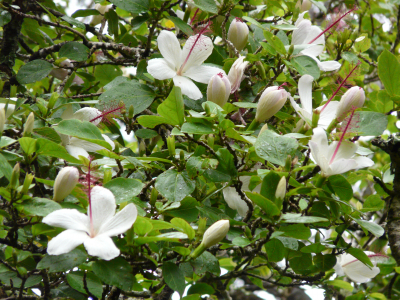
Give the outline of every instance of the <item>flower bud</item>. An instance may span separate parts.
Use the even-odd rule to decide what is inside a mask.
[[[307,11],[311,8],[312,4],[313,3],[309,0],[298,0],[296,4],[296,8],[299,8],[301,12]]]
[[[235,18],[231,23],[228,32],[228,40],[232,42],[232,43],[238,51],[239,51],[243,50],[246,46],[248,41],[249,29],[247,25],[239,18]]]
[[[286,179],[284,175],[280,180],[277,187],[276,191],[275,196],[277,199],[284,199],[286,194]]]
[[[169,152],[169,154],[171,157],[175,157],[175,150],[176,152],[175,145],[175,136],[169,136],[167,139],[167,145]]]
[[[229,220],[220,220],[215,223],[206,230],[203,236],[203,240],[202,243],[206,249],[207,248],[208,248],[219,243],[220,241],[224,239],[228,232],[230,227]]]
[[[30,174],[26,174],[25,178],[21,192],[23,194],[24,194],[28,193],[30,186],[34,178],[34,175]]]
[[[262,94],[258,103],[257,108],[255,119],[259,123],[263,122],[271,117],[281,109],[287,100],[288,94],[284,89],[277,86],[273,86],[267,88]]]
[[[54,187],[54,193],[53,200],[60,202],[67,196],[70,194],[75,187],[78,182],[79,176],[79,171],[74,167],[64,167],[58,174],[55,180]]]
[[[231,90],[231,85],[229,80],[227,76],[222,73],[220,73],[211,77],[211,78],[208,84],[207,91],[207,100],[215,103],[222,107],[227,103]]]
[[[363,106],[365,101],[365,93],[363,89],[360,87],[356,86],[351,88],[342,96],[337,109],[336,116],[337,121],[340,122],[346,117],[348,113],[355,109],[359,108]]]
[[[5,124],[6,120],[5,112],[4,108],[0,108],[0,135],[1,135],[4,129]]]
[[[109,10],[112,6],[113,5],[109,5],[105,6],[100,4],[96,4],[93,8],[99,11],[101,15],[94,15],[90,23],[91,26],[95,26],[101,23],[104,17],[104,14],[109,11]]]
[[[35,113],[31,112],[28,117],[24,125],[24,129],[23,136],[30,136],[33,131],[34,123],[34,114]]]
[[[244,56],[240,56],[233,64],[228,74],[228,78],[231,84],[231,93],[233,93],[240,88],[240,84],[244,75],[244,71],[246,67],[249,62],[248,61],[244,62],[245,57]]]
[[[11,104],[8,103],[8,105],[4,103],[0,103],[0,108],[3,108],[5,111],[5,116],[7,120],[15,110],[15,105]],[[16,98],[9,98],[12,99],[18,99]],[[6,108],[7,105],[7,110]]]
[[[14,189],[18,188],[19,184],[20,170],[20,166],[18,162],[14,167],[12,173],[10,181],[10,186],[13,190]]]
[[[259,133],[258,137],[259,136],[261,135],[263,131],[268,130],[268,125],[266,124],[264,124],[260,130]]]

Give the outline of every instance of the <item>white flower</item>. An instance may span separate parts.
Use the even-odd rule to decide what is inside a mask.
[[[278,112],[283,106],[287,100],[288,94],[285,89],[277,86],[271,86],[264,90],[260,97],[257,107],[256,113],[255,120],[260,123],[270,118]]]
[[[74,167],[64,167],[57,175],[54,184],[54,193],[53,200],[59,202],[61,201],[70,194],[75,187],[78,182],[79,176],[79,170]]]
[[[301,12],[308,11],[312,6],[312,2],[309,0],[298,0],[296,4],[296,8],[299,8]]]
[[[360,108],[364,105],[365,99],[365,93],[364,91],[361,87],[355,86],[346,91],[346,93],[342,96],[337,109],[336,117],[338,122],[340,122],[346,117],[348,113],[352,111],[353,109]]]
[[[240,216],[245,217],[247,213],[248,209],[248,207],[247,203],[243,200],[241,198],[234,187],[228,187],[223,190],[223,192],[224,198],[226,202],[231,209],[237,210]],[[251,176],[241,176],[239,178],[242,183],[242,190],[245,191],[250,191],[249,187]],[[253,191],[254,192],[260,193],[261,188],[261,184],[260,184],[254,188]]]
[[[53,68],[49,75],[51,75],[60,80],[63,81],[68,75],[69,74],[68,69],[62,68],[64,67],[72,68],[73,66],[72,62],[68,59],[66,59],[60,63],[60,66],[61,68]],[[81,85],[85,82],[79,76],[75,74],[75,76],[72,82],[78,85]]]
[[[240,85],[241,82],[244,76],[244,71],[246,67],[249,62],[248,61],[244,62],[245,57],[243,56],[239,56],[239,57],[232,65],[228,74],[228,77],[231,84],[231,93],[233,93],[239,89]]]
[[[24,129],[23,134],[24,136],[28,136],[33,132],[34,124],[34,114],[32,111],[28,116],[28,117],[24,125]]]
[[[105,260],[110,260],[116,257],[120,254],[120,250],[116,247],[111,238],[112,237],[123,233],[130,229],[137,216],[137,210],[134,204],[129,204],[116,214],[115,213],[116,208],[115,199],[110,190],[96,185],[91,191],[91,205],[89,206],[87,216],[75,209],[62,209],[52,212],[43,219],[43,223],[53,226],[67,229],[55,237],[48,243],[47,252],[51,255],[57,255],[64,254],[69,252],[83,243],[90,256],[97,256]]]
[[[216,222],[207,229],[204,234],[202,243],[205,248],[208,248],[219,243],[220,241],[224,239],[228,232],[230,227],[229,220],[221,220]]]
[[[301,107],[296,103],[292,97],[289,98],[293,107],[302,119],[310,125],[312,124],[312,116],[313,112],[312,103],[312,87],[313,77],[309,75],[303,75],[300,79],[298,83],[298,87],[301,105]],[[319,126],[325,129],[328,127],[332,120],[336,117],[336,113],[339,102],[337,101],[330,101],[328,105],[322,111],[319,118],[318,125]],[[320,112],[323,106],[319,106],[317,109]]]
[[[231,90],[231,85],[229,80],[227,76],[222,73],[219,73],[213,76],[212,76],[208,84],[207,91],[207,100],[215,103],[222,107],[226,104],[229,98]]]
[[[229,42],[230,40],[235,47],[238,51],[239,51],[243,50],[246,46],[248,41],[249,29],[246,23],[244,23],[241,19],[237,18],[235,18],[231,23],[228,31],[228,35],[227,35]]]
[[[286,192],[286,179],[284,175],[280,180],[277,187],[276,191],[275,196],[277,199],[281,199],[281,200],[285,198]]]
[[[313,130],[314,134],[309,142],[309,146],[311,150],[312,159],[320,166],[322,172],[322,176],[326,177],[337,174],[341,174],[353,169],[358,169],[372,166],[375,163],[369,158],[356,155],[355,156],[358,146],[351,142],[347,141],[337,142],[338,141],[332,142],[329,146],[325,131],[322,128],[318,127]]]
[[[109,11],[112,7],[112,5],[106,5],[96,4],[94,7],[94,9],[98,10],[100,13],[100,15],[94,15],[90,23],[91,26],[95,26],[101,23],[104,18],[104,14]]]
[[[198,87],[194,84],[192,80],[207,84],[212,76],[224,71],[218,68],[202,65],[205,60],[210,56],[213,50],[213,45],[211,39],[205,35],[199,34],[190,37],[185,44],[182,50],[180,44],[174,33],[162,30],[157,39],[159,50],[163,57],[149,60],[147,70],[153,77],[159,80],[164,80],[172,78],[175,85],[180,87],[183,94],[194,100],[202,98],[202,94]]]
[[[305,48],[298,54],[308,56],[315,60],[322,71],[333,71],[338,69],[342,66],[338,61],[327,61],[321,62],[317,57],[323,52],[325,44],[325,39],[324,34],[320,35],[323,31],[317,26],[311,25],[311,21],[303,18],[304,13],[302,13],[294,25],[298,28],[293,31],[291,44],[296,46],[297,45],[303,45]]]
[[[355,282],[361,283],[365,283],[379,274],[380,270],[376,265],[385,261],[387,257],[381,254],[376,254],[373,252],[367,251],[363,251],[370,259],[374,267],[371,268],[360,261],[350,254],[342,254],[337,257],[337,263],[334,268],[338,276],[346,276]]]
[[[75,137],[71,137],[63,134],[59,134],[63,145],[67,149],[68,153],[77,158],[81,155],[87,158],[89,157],[89,152],[94,152],[105,148],[101,146]],[[72,105],[67,105],[67,107],[63,113],[61,117],[64,120],[73,119],[77,119],[81,121],[87,121],[92,123],[97,126],[101,122],[101,118],[94,120],[92,120],[96,118],[101,115],[101,111],[95,108],[87,107],[80,109],[74,113],[73,110]],[[103,139],[110,144],[113,150],[115,147],[114,143],[106,134],[102,134]]]
[[[7,109],[5,112],[5,118],[8,119],[15,110],[15,105],[11,104],[8,104]],[[6,104],[4,103],[0,103],[0,109],[4,109],[5,111],[6,107]],[[9,98],[15,100],[16,102],[17,98],[16,98]]]

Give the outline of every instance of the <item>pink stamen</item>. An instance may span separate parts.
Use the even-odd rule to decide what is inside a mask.
[[[330,161],[329,164],[333,163],[335,157],[338,151],[346,133],[348,129],[355,112],[355,109],[353,109],[351,115],[347,124],[344,131],[343,132],[337,145],[333,155],[332,156]]]
[[[224,74],[221,72],[217,74],[220,78],[223,78]]]
[[[286,83],[281,84],[278,88],[278,90],[283,89],[283,86],[288,86],[288,83],[284,82]]]
[[[314,42],[320,37],[328,31],[334,26],[341,20],[350,13],[358,9],[356,8],[358,7],[354,7],[354,8],[347,12],[342,16],[330,25],[322,32],[315,38],[308,43],[308,44],[312,44]]]
[[[197,8],[195,12],[193,17],[190,22],[190,24],[191,26],[196,17],[198,12],[199,12],[199,8]]]
[[[208,28],[210,24],[208,23],[198,34],[196,39],[191,48],[188,55],[187,56],[185,60],[177,72],[177,75],[181,76],[182,75],[182,71],[188,60],[196,45],[200,38],[203,33],[207,31],[207,27]]]
[[[116,108],[107,110],[106,110],[100,114],[100,115],[90,120],[89,122],[93,122],[99,119],[101,119],[103,122],[108,120],[108,118],[113,116],[115,112],[122,110],[124,107],[124,105],[121,105]]]
[[[388,256],[382,254],[376,253],[372,254],[367,256],[370,258],[378,257],[381,258],[388,258]],[[344,267],[352,263],[359,261],[360,260],[354,259],[356,260],[353,260],[341,266]]]
[[[238,17],[235,17],[235,20],[239,22],[244,23],[242,19]]]
[[[323,111],[330,102],[336,95],[340,90],[346,82],[347,80],[352,74],[360,64],[362,62],[358,61],[356,65],[350,72],[346,77],[340,84],[339,86],[332,95],[327,102],[323,107],[320,112],[321,114]]]

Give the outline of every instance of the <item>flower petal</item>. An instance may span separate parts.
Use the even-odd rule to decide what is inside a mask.
[[[358,147],[354,143],[347,141],[343,141],[340,145],[338,150],[335,156],[334,161],[341,159],[348,159],[352,158],[355,153],[356,152]],[[331,158],[335,151],[338,144],[338,143],[339,142],[335,141],[329,145],[328,150],[326,154],[327,158],[331,159]]]
[[[61,209],[53,212],[49,214],[43,218],[42,222],[51,226],[64,228],[67,229],[79,230],[89,232],[89,220],[88,216],[82,213],[75,209]]]
[[[71,137],[69,142],[69,146],[73,146],[81,148],[89,152],[94,152],[98,150],[104,149],[104,147],[97,144],[74,137]]]
[[[372,166],[374,165],[374,161],[366,157],[361,156],[357,156],[353,158],[356,161],[357,165],[357,169],[359,169]]]
[[[297,23],[296,22],[296,27],[299,27],[293,31],[291,44],[294,45],[296,45],[303,44],[306,38],[311,27],[311,21],[309,20],[304,19]]]
[[[318,26],[312,25],[309,29],[307,36],[303,42],[303,44],[307,44],[309,43],[317,37],[319,35],[323,32]],[[311,44],[322,45],[320,44],[325,45],[325,38],[323,34],[314,41]]]
[[[311,46],[306,48],[301,51],[300,50],[300,55],[301,54],[309,56],[315,56],[315,57],[320,55],[323,51],[324,47],[323,45],[309,45]]]
[[[102,114],[101,111],[95,108],[90,107],[86,107],[81,109],[80,109],[74,113],[72,117],[73,119],[77,119],[81,121],[85,121],[89,122]],[[93,124],[97,126],[101,121],[101,118],[100,118],[93,121]]]
[[[175,76],[173,79],[175,85],[180,87],[182,91],[182,95],[183,94],[194,100],[197,100],[203,97],[202,93],[201,92],[197,86],[188,78],[181,76]]]
[[[102,135],[102,136],[107,143],[109,143],[112,149],[113,151],[115,147],[115,144],[107,135],[103,134]]]
[[[335,159],[335,161],[329,165],[329,170],[326,175],[329,176],[333,175],[346,173],[347,171],[358,168],[357,167],[357,164],[355,160],[353,159]]]
[[[327,128],[334,118],[336,118],[336,113],[339,103],[339,101],[331,101],[320,114],[320,117],[318,122],[318,126],[323,127],[321,128],[327,129]],[[320,112],[323,106],[321,106],[317,108]]]
[[[75,248],[90,238],[86,232],[69,229],[62,232],[58,235],[49,241],[47,248],[48,254],[53,255],[59,255],[63,254],[68,253]]]
[[[182,64],[185,64],[182,73],[184,73],[192,67],[195,66],[200,66],[211,54],[213,50],[213,45],[212,40],[208,37],[204,35],[199,36],[198,34],[190,37],[186,42],[183,48],[182,53],[181,60]]]
[[[191,78],[192,80],[206,84],[208,84],[212,76],[221,73],[224,75],[226,75],[224,71],[221,69],[215,67],[205,66],[193,66],[182,75]]]
[[[181,59],[181,52],[182,52],[179,41],[178,40],[174,33],[169,31],[163,30],[159,35],[157,39],[158,47],[160,51],[161,54],[164,58],[170,65],[175,67],[176,69],[180,67]],[[173,76],[169,77],[167,78],[173,78],[171,77]]]
[[[341,64],[339,62],[335,61],[325,61],[323,62],[317,61],[319,67],[321,71],[333,71],[338,70],[341,66]]]
[[[101,226],[114,216],[116,207],[115,200],[114,196],[111,191],[103,187],[99,186],[95,186],[91,191],[91,206],[93,229],[94,231],[91,236],[99,234]],[[90,206],[87,214],[90,215]]]
[[[74,114],[73,108],[72,104],[68,104],[63,112],[61,116],[62,119],[65,120],[72,119]]]
[[[89,153],[85,150],[82,148],[78,146],[70,145],[66,145],[65,147],[68,153],[78,159],[79,159],[79,156],[82,156],[87,158],[89,157]]]
[[[155,58],[157,59],[152,59],[148,61],[147,71],[155,78],[159,80],[164,80],[172,78],[176,75],[176,72],[166,60],[161,58]]]
[[[301,118],[308,123],[311,124],[311,118],[312,118],[311,114],[304,109],[299,106],[294,100],[293,97],[290,96],[289,98],[292,106]]]
[[[326,133],[322,128],[315,128],[313,131],[313,135],[311,141],[315,142],[318,146],[322,152],[326,154],[328,149],[328,141]]]
[[[380,271],[381,270],[377,267],[370,268],[363,263],[357,259],[350,255],[347,255],[351,257],[347,259],[346,258],[346,262],[342,262],[342,266],[343,270],[347,277],[356,282],[363,283],[376,276]],[[351,262],[347,262],[347,261],[352,258]]]
[[[135,205],[131,203],[126,206],[119,212],[114,216],[102,225],[99,232],[101,235],[114,236],[121,234],[125,232],[132,227],[133,223],[136,221],[137,215],[137,209]]]
[[[100,257],[102,259],[106,260],[110,260],[120,255],[120,251],[115,245],[111,238],[105,235],[98,235],[97,237],[91,238],[85,240],[84,245],[89,255],[94,256]]]
[[[299,79],[298,86],[299,94],[301,103],[304,110],[310,113],[311,116],[312,112],[312,84],[314,79],[312,76],[308,75],[304,75]]]

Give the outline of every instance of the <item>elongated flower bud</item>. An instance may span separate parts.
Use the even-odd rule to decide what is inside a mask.
[[[0,135],[1,135],[4,129],[5,124],[6,120],[5,112],[4,108],[0,108]]]
[[[220,241],[224,239],[228,232],[230,227],[229,220],[220,220],[215,223],[206,230],[203,236],[203,239],[202,244],[206,247],[204,248],[208,248],[219,243]]]
[[[113,5],[109,5],[105,6],[100,4],[96,4],[94,7],[94,9],[98,10],[101,14],[102,15],[94,15],[90,23],[91,26],[95,26],[101,23],[104,17],[104,14],[109,11],[109,10],[112,6]]]
[[[287,100],[288,94],[284,89],[277,86],[273,86],[267,88],[262,94],[258,103],[257,108],[255,119],[259,123],[263,122],[271,117],[281,109]]]
[[[24,129],[23,136],[30,136],[33,131],[34,121],[34,114],[35,113],[31,112],[28,117],[24,125]]]
[[[14,167],[12,173],[10,181],[10,187],[13,189],[17,189],[19,185],[20,170],[20,166],[18,162]]]
[[[342,96],[337,109],[336,116],[337,121],[340,122],[346,117],[348,113],[357,108],[361,108],[364,104],[365,100],[365,93],[363,89],[360,87],[356,86],[351,88]]]
[[[246,67],[249,62],[248,61],[244,62],[244,56],[240,56],[233,64],[228,74],[228,78],[231,84],[231,93],[233,93],[237,90],[239,89],[244,73],[244,71]]]
[[[211,77],[211,78],[208,84],[207,93],[207,100],[215,103],[222,107],[227,103],[231,90],[231,85],[229,80],[227,76],[222,73],[220,73]]]
[[[277,199],[284,199],[286,194],[286,179],[284,175],[280,180],[277,187],[276,191],[275,196]]]
[[[228,32],[228,40],[232,42],[236,49],[239,51],[243,50],[246,46],[248,41],[249,29],[247,25],[241,19],[237,18],[235,18],[230,25]]]
[[[54,193],[53,200],[57,201],[58,202],[62,201],[65,197],[69,195],[75,187],[78,182],[79,176],[79,171],[74,167],[64,167],[58,174],[55,180],[54,187]]]
[[[296,4],[296,8],[299,8],[301,12],[307,11],[311,8],[312,4],[313,3],[309,0],[298,0]]]

